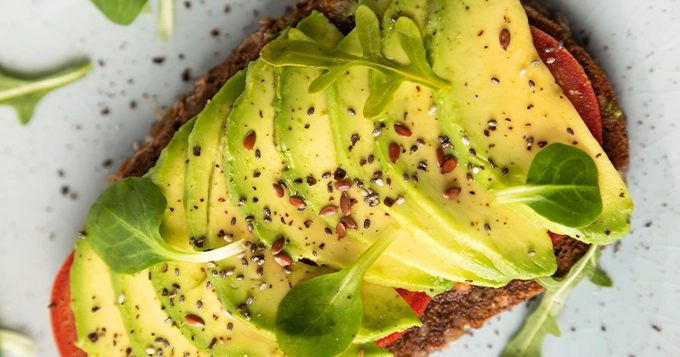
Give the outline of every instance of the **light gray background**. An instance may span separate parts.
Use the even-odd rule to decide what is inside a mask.
[[[108,23],[86,0],[0,0],[0,69],[22,73],[48,72],[89,57],[96,68],[84,79],[44,97],[28,127],[20,126],[12,109],[0,106],[0,326],[28,333],[39,343],[39,356],[56,356],[49,327],[48,311],[49,293],[54,275],[69,252],[89,207],[105,186],[104,177],[115,172],[122,159],[133,154],[133,142],[143,140],[152,123],[181,94],[190,91],[192,83],[183,81],[180,74],[188,67],[194,79],[224,59],[245,34],[258,29],[257,20],[266,15],[279,16],[293,1],[271,0],[247,1],[190,0],[190,8],[177,1],[176,34],[167,44],[156,39],[154,15],[145,13],[127,28]],[[623,0],[553,0],[547,4],[562,11],[572,23],[574,35],[597,58],[610,77],[628,118],[632,154],[629,185],[637,207],[632,221],[633,234],[623,241],[618,252],[609,246],[600,262],[616,282],[614,289],[602,289],[585,282],[577,288],[559,319],[563,338],[547,337],[543,353],[552,356],[680,356],[680,277],[680,248],[677,237],[680,226],[680,84],[680,4],[675,0],[645,1]],[[469,333],[437,356],[498,356],[529,310],[523,305],[490,321],[484,329]],[[163,64],[153,64],[153,57],[165,57]],[[216,28],[220,33],[214,37],[210,33]],[[136,102],[136,109],[130,109],[130,101]],[[62,196],[65,185],[71,190]]]

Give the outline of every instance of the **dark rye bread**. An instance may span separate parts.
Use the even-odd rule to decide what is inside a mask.
[[[228,79],[238,71],[246,67],[249,62],[257,58],[261,49],[272,36],[287,26],[292,26],[314,10],[322,12],[346,34],[354,25],[354,18],[348,15],[351,11],[354,0],[303,0],[297,4],[296,8],[278,19],[266,18],[260,21],[262,28],[245,39],[223,63],[210,70],[206,76],[196,81],[196,87],[192,93],[177,100],[165,116],[151,131],[152,140],[132,157],[122,163],[119,172],[114,179],[131,176],[142,176],[156,163],[162,149],[166,146],[179,127],[202,110],[208,99],[212,98]],[[424,356],[445,347],[448,342],[457,339],[469,328],[480,328],[488,319],[541,293],[544,289],[534,281],[522,281],[516,280],[504,287],[495,289],[474,287],[466,291],[452,290],[434,297],[422,317],[423,327],[413,329],[387,348],[397,356]],[[562,42],[583,67],[591,81],[600,105],[603,127],[603,148],[622,176],[627,171],[629,152],[625,121],[608,80],[595,61],[579,46],[573,41],[566,21],[559,16],[551,19],[549,13],[537,3],[525,4],[530,23]],[[564,238],[555,244],[558,267],[557,276],[564,275],[570,268],[587,250],[587,245],[570,238]]]

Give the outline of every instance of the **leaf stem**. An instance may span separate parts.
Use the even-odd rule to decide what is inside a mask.
[[[174,261],[194,263],[204,263],[222,260],[235,255],[244,250],[243,243],[242,245],[243,240],[239,240],[228,245],[220,248],[199,253],[195,252],[187,252],[174,249],[167,253],[167,257]]]
[[[361,281],[363,277],[373,264],[394,241],[398,234],[384,234],[365,251],[363,252],[361,256],[344,269],[348,272],[346,279],[348,281]]]
[[[71,70],[68,70],[61,74],[57,74],[36,82],[31,82],[27,84],[11,89],[0,91],[0,101],[17,97],[39,91],[55,88],[76,80],[82,77],[93,68],[90,62],[76,67]]]
[[[159,10],[157,26],[158,36],[162,41],[168,41],[172,36],[174,24],[174,0],[160,0],[159,5]]]

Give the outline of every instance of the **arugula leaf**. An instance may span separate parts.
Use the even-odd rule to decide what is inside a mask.
[[[448,88],[449,83],[435,74],[427,61],[426,54],[418,27],[411,19],[404,17],[398,19],[396,25],[400,43],[408,55],[411,64],[405,65],[387,59],[382,55],[380,39],[380,29],[377,17],[368,7],[361,5],[356,12],[356,26],[364,56],[351,55],[339,49],[327,47],[316,43],[291,39],[280,39],[270,42],[260,53],[262,60],[275,67],[288,66],[323,68],[328,71],[311,82],[309,89],[310,93],[317,93],[326,89],[350,68],[356,66],[368,67],[382,74],[385,81],[376,85],[368,99],[364,111],[364,117],[371,118],[378,116],[389,104],[400,84],[406,81],[420,84],[435,90]]]
[[[276,320],[276,339],[287,357],[303,357],[310,356],[329,357],[336,356],[343,352],[350,346],[360,327],[362,318],[362,303],[360,297],[360,287],[363,277],[372,265],[394,240],[397,235],[384,235],[351,264],[341,271],[316,277],[293,287],[280,303]]]
[[[534,158],[530,166],[525,185],[517,186],[492,192],[495,198],[495,204],[523,203],[530,207],[538,214],[553,222],[575,228],[586,227],[595,221],[602,212],[602,202],[599,185],[597,167],[591,157],[586,153],[578,148],[560,143],[553,143],[541,150]]]
[[[160,189],[149,178],[126,178],[112,185],[103,192],[92,206],[89,212],[83,229],[93,249],[112,270],[120,274],[133,274],[159,263],[173,261],[202,263],[221,260],[237,254],[244,249],[240,241],[218,249],[204,252],[189,252],[179,250],[167,244],[160,234],[159,229],[167,203]]]
[[[3,355],[3,352],[7,352],[11,355],[27,357],[34,356],[37,351],[37,345],[32,339],[22,334],[7,330],[0,329],[0,355]]]
[[[32,115],[34,110],[40,99],[52,90],[70,83],[86,75],[92,68],[91,63],[85,63],[64,70],[52,75],[34,79],[22,79],[16,78],[4,73],[0,72],[0,105],[8,105],[14,107],[18,114],[20,122],[24,125],[28,123]]]
[[[547,334],[561,335],[556,318],[564,307],[571,291],[587,276],[591,277],[601,271],[598,267],[597,262],[601,253],[598,245],[592,245],[585,255],[573,266],[568,274],[564,278],[542,277],[535,280],[547,289],[538,307],[526,320],[524,325],[518,334],[510,341],[501,357],[540,357],[542,341]],[[611,287],[611,282],[607,277],[608,280]]]
[[[91,0],[94,5],[111,21],[117,24],[124,25],[129,25],[135,20],[146,4],[148,0]]]

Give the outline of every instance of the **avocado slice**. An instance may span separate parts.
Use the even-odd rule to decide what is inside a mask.
[[[358,226],[358,230],[346,229],[347,235],[363,243],[372,244],[381,236],[387,234],[398,235],[400,239],[389,248],[387,254],[381,258],[385,264],[391,264],[394,270],[394,274],[407,277],[411,280],[430,281],[433,286],[440,286],[436,290],[449,289],[454,283],[444,281],[437,275],[430,274],[418,268],[430,269],[435,263],[427,258],[434,258],[432,254],[423,249],[414,252],[413,245],[406,232],[395,226],[388,216],[379,208],[362,204],[354,205],[350,209],[354,211],[351,215],[343,215],[341,200],[362,200],[361,189],[357,186],[343,193],[332,187],[343,182],[350,182],[352,177],[341,177],[337,174],[343,171],[337,160],[337,147],[344,145],[353,146],[361,139],[346,137],[343,143],[338,142],[330,122],[336,120],[328,115],[330,111],[324,93],[311,94],[306,92],[312,80],[321,74],[321,70],[310,68],[285,67],[280,69],[277,108],[277,114],[274,119],[274,129],[277,149],[283,161],[287,162],[287,167],[283,174],[284,180],[292,195],[303,198],[307,205],[307,209],[320,216],[329,226],[334,227],[343,220],[350,219]],[[338,212],[329,216],[320,214],[324,208]],[[289,34],[304,38],[297,30],[291,30]],[[298,108],[315,108],[304,110],[295,110]],[[411,263],[416,259],[420,264]]]
[[[235,257],[205,265],[179,263],[153,268],[152,281],[159,293],[158,297],[164,301],[164,309],[174,317],[178,316],[176,301],[169,298],[175,291],[175,287],[186,286],[186,280],[181,284],[165,274],[168,270],[179,272],[188,271],[195,272],[193,282],[203,279],[222,304],[221,308],[235,320],[258,334],[273,339],[274,321],[279,303],[292,286],[317,275],[333,271],[328,268],[307,266],[298,262],[291,275],[284,273],[282,268],[247,229],[246,222],[228,197],[224,175],[220,168],[223,155],[220,137],[216,136],[211,141],[202,140],[203,151],[218,158],[204,157],[210,162],[218,162],[211,174],[209,189],[210,203],[207,207],[210,227],[218,226],[217,222],[232,222],[230,218],[237,218],[229,231],[211,235],[211,246],[220,247],[233,235],[249,240],[243,257]],[[182,195],[187,196],[185,180],[185,157],[194,155],[191,149],[191,136],[196,135],[201,118],[209,118],[201,113],[180,129],[162,154],[157,164],[146,176],[159,186],[169,202],[161,228],[163,232],[173,229],[177,232],[186,232],[187,221],[183,219]],[[357,338],[358,342],[374,341],[392,332],[421,324],[419,319],[393,289],[365,283],[366,298],[364,302],[366,313],[363,326]],[[168,242],[183,249],[190,249],[190,244],[182,234],[170,234]],[[123,282],[121,289],[135,285],[129,282],[132,278],[113,276]],[[198,339],[197,346],[204,350],[206,338]],[[219,95],[212,102],[222,106]],[[227,210],[233,212],[225,217]],[[183,333],[190,333],[184,328]],[[156,300],[155,294],[150,295]]]
[[[213,98],[197,116],[194,127],[189,136],[189,146],[190,153],[187,157],[184,182],[185,188],[184,201],[189,237],[198,249],[215,247],[217,237],[209,234],[209,206],[213,201],[210,195],[213,177],[221,175],[213,175],[213,171],[220,170],[221,162],[216,161],[219,157],[215,154],[222,136],[227,117],[230,112],[235,101],[244,90],[246,71],[242,70],[232,76]]]
[[[132,351],[130,340],[117,306],[117,297],[114,293],[108,269],[106,265],[89,246],[86,239],[76,241],[74,260],[70,270],[71,292],[71,307],[74,313],[78,339],[75,344],[90,357],[117,355],[126,356]]]
[[[225,161],[228,189],[231,201],[243,203],[239,207],[245,217],[252,217],[251,227],[255,233],[269,247],[282,235],[287,241],[284,251],[296,260],[307,259],[339,269],[349,265],[363,250],[367,249],[367,245],[338,238],[327,224],[308,209],[299,210],[290,203],[290,198],[282,188],[285,163],[278,155],[272,123],[275,114],[272,108],[275,103],[275,83],[279,78],[276,71],[260,60],[250,64],[245,93],[237,102],[228,120],[227,147]],[[409,278],[415,273],[412,269],[394,270],[401,262],[382,263],[390,257],[382,257],[366,276],[369,282],[417,291],[441,292],[450,286],[449,282],[431,278],[427,275],[414,279]],[[332,26],[321,14],[307,18],[301,22],[301,28],[311,27],[313,21]],[[251,150],[244,149],[244,143],[251,134],[258,138]],[[300,110],[306,113],[312,110],[305,108]],[[278,187],[278,192],[272,187]]]
[[[518,1],[502,0],[491,3],[480,1],[461,3],[438,3],[428,28],[427,42],[434,72],[452,83],[450,91],[435,94],[436,107],[443,130],[454,145],[454,153],[463,167],[471,165],[470,173],[483,189],[495,190],[523,184],[533,157],[545,146],[552,143],[561,143],[574,146],[589,154],[598,168],[600,192],[604,210],[593,224],[584,228],[570,228],[548,221],[524,205],[511,205],[514,210],[535,222],[545,230],[568,235],[588,243],[608,244],[628,234],[633,203],[624,182],[582,120],[555,81],[547,67],[542,63],[534,47],[526,14]],[[506,50],[499,44],[499,34],[506,29],[511,36]]]

